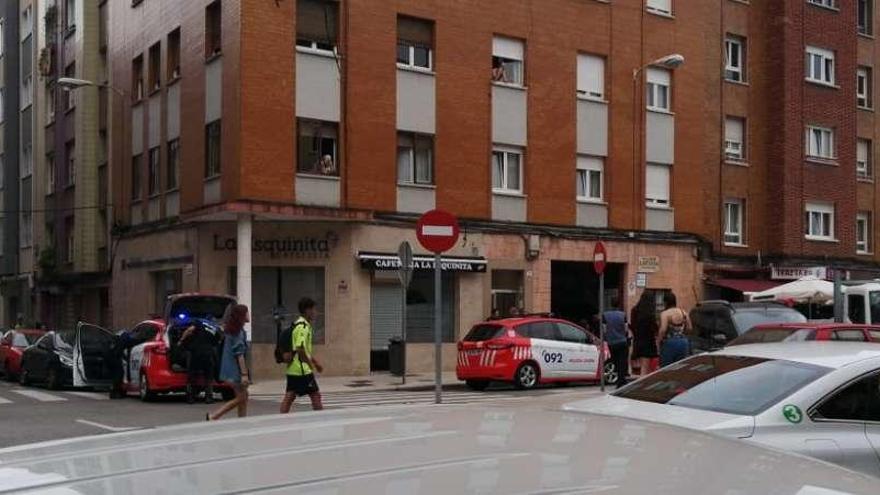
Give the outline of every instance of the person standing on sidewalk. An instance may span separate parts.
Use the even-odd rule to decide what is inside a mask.
[[[619,309],[619,304],[618,297],[615,296],[611,302],[611,309],[605,312],[602,316],[606,325],[605,332],[605,340],[609,347],[611,355],[611,360],[614,365],[617,372],[617,380],[616,387],[620,388],[626,384],[629,373],[629,333],[627,327],[627,320],[625,312]]]
[[[206,415],[206,420],[211,421],[217,420],[230,411],[237,408],[239,417],[246,417],[249,396],[248,391],[250,380],[246,360],[246,355],[248,347],[246,333],[244,329],[245,324],[249,322],[248,307],[240,304],[232,306],[224,320],[224,340],[220,366],[220,380],[232,386],[236,396],[214,413]]]
[[[323,367],[314,356],[312,351],[313,331],[312,325],[318,315],[315,301],[309,298],[303,298],[298,305],[300,316],[294,324],[292,334],[294,356],[287,368],[286,376],[287,380],[286,393],[282,401],[280,409],[281,414],[289,413],[293,404],[297,397],[309,395],[314,412],[323,409],[321,394],[315,376],[315,372],[323,373]]]
[[[667,366],[688,357],[690,353],[690,346],[685,332],[690,331],[691,325],[687,313],[677,306],[677,299],[674,293],[670,292],[664,296],[666,310],[660,314],[660,327],[658,337],[658,346],[660,350],[661,367]]]
[[[640,377],[647,376],[652,370],[652,361],[659,356],[657,343],[658,325],[654,301],[649,291],[644,291],[638,303],[632,310],[630,321],[633,329],[634,337],[632,358],[638,360]]]

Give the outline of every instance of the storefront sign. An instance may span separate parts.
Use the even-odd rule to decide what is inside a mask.
[[[660,269],[660,260],[659,256],[642,256],[638,258],[638,263],[637,272],[646,273],[657,273]]]
[[[358,258],[363,269],[381,271],[397,271],[401,266],[399,257],[395,254],[375,253],[359,253]],[[445,271],[460,272],[485,273],[487,269],[487,261],[483,258],[445,257],[441,258],[441,269]],[[413,270],[434,270],[434,259],[430,256],[413,256]]]
[[[185,256],[144,259],[135,257],[121,260],[121,265],[123,270],[134,269],[148,269],[166,266],[167,265],[177,265],[182,264],[191,265],[194,261],[194,255],[185,255]]]
[[[298,237],[264,238],[254,237],[252,244],[252,250],[254,254],[267,254],[272,258],[327,258],[338,242],[338,235],[332,231],[327,233],[322,237]],[[213,235],[213,250],[218,251],[237,251],[237,240],[233,237],[224,238],[219,235]]]
[[[813,277],[824,280],[829,276],[827,267],[780,267],[772,266],[771,277],[774,280],[797,280],[806,277]]]

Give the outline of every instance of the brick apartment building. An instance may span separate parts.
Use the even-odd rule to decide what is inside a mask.
[[[293,312],[300,296],[314,296],[324,309],[316,341],[333,374],[354,374],[384,367],[386,339],[399,333],[402,298],[392,269],[398,243],[406,238],[415,246],[414,222],[419,214],[437,206],[461,216],[464,234],[444,277],[445,367],[454,367],[454,342],[470,325],[496,310],[551,311],[579,321],[594,314],[597,280],[589,263],[596,240],[605,240],[609,253],[608,288],[630,307],[644,290],[658,297],[672,289],[688,307],[706,293],[733,297],[775,283],[769,276],[823,267],[873,273],[876,193],[873,177],[873,1],[781,0],[776,2],[639,0],[483,0],[479,2],[332,0],[241,1],[237,0],[120,0],[110,2],[108,53],[111,85],[123,95],[113,107],[109,174],[117,235],[112,252],[113,325],[129,326],[160,310],[166,294],[183,291],[235,293],[253,309],[254,360],[259,374],[271,372],[277,313]],[[433,291],[428,271],[417,271],[407,298],[411,368],[429,369]]]

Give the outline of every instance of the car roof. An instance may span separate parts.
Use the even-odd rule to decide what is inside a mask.
[[[809,322],[801,323],[767,323],[754,326],[750,331],[759,330],[763,330],[783,328],[788,329],[802,329],[806,328],[819,329],[863,329],[880,331],[880,325],[871,325],[855,324],[837,323]]]
[[[710,353],[714,355],[738,356],[790,361],[837,369],[869,359],[880,359],[880,347],[876,343],[858,342],[840,342],[834,341],[824,342],[809,341],[807,342],[791,342],[748,344],[729,347]]]

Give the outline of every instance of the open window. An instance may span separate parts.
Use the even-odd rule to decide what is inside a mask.
[[[109,330],[90,324],[79,322],[76,327],[73,350],[74,370],[74,387],[108,385],[112,382],[112,359],[115,359],[115,348],[116,337]]]

